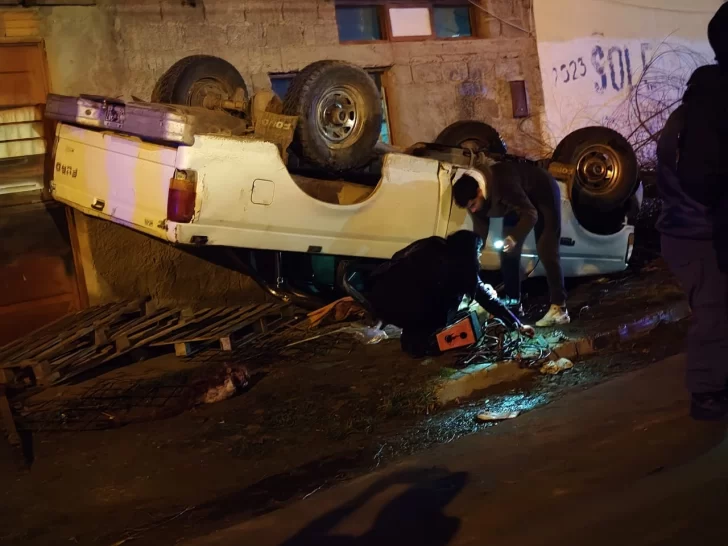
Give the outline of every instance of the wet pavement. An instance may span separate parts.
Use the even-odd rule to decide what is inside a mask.
[[[728,444],[725,424],[694,423],[687,416],[688,397],[682,382],[684,358],[675,357],[583,392],[573,392],[548,406],[482,432],[420,454],[343,485],[316,492],[290,507],[215,533],[181,542],[187,546],[288,545],[421,544],[435,546],[478,544],[511,546],[658,545],[724,544],[728,525],[723,513],[728,497]]]

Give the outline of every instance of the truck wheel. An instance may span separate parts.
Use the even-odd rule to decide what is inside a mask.
[[[195,55],[186,57],[178,61],[166,71],[156,84],[152,94],[152,102],[156,102],[189,106],[204,107],[206,97],[224,100],[232,100],[235,96],[237,90],[242,88],[245,102],[248,98],[248,92],[244,79],[234,66],[221,58],[205,55]]]
[[[498,132],[493,127],[486,123],[477,121],[468,120],[466,121],[458,121],[445,128],[438,136],[435,143],[447,146],[467,148],[473,150],[481,150],[489,153],[498,154],[507,154],[507,148],[505,143]]]
[[[362,166],[371,160],[375,146],[380,136],[383,115],[381,98],[373,79],[362,69],[354,65],[339,61],[320,61],[308,66],[295,77],[284,99],[283,114],[297,116],[299,120],[293,145],[295,151],[299,153],[307,160],[321,167],[337,171],[354,169]]]
[[[634,193],[638,185],[638,165],[636,156],[630,144],[622,135],[611,129],[603,127],[587,127],[570,133],[558,145],[552,157],[553,161],[574,165],[576,170],[572,193],[572,201],[577,194],[578,201],[595,209],[608,212],[623,205]]]
[[[572,208],[575,217],[581,226],[589,232],[599,235],[610,235],[620,232],[624,226],[625,220],[633,226],[640,211],[640,201],[636,195],[631,195],[625,203],[608,211],[601,210],[583,203],[578,195],[572,199]]]

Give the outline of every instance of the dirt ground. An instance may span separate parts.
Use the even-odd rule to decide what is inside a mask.
[[[574,389],[581,389],[680,352],[687,326],[682,322],[659,327],[641,339],[605,350],[560,376],[531,376],[519,383],[499,386],[458,407],[436,408],[433,383],[455,365],[455,355],[417,361],[404,357],[396,340],[366,347],[345,336],[333,335],[303,346],[295,358],[250,364],[251,384],[244,394],[221,403],[187,409],[190,370],[205,370],[212,365],[225,365],[224,357],[199,356],[182,364],[169,355],[141,362],[69,388],[79,396],[86,392],[122,392],[110,410],[94,404],[65,409],[54,390],[45,394],[46,411],[32,419],[19,419],[29,457],[24,463],[4,442],[0,443],[0,472],[4,479],[0,499],[0,543],[29,545],[64,544],[169,544],[276,509],[319,490],[412,453],[480,431],[491,425],[478,422],[475,415],[483,409],[528,411],[548,403]],[[633,269],[623,274],[570,285],[570,304],[575,321],[563,331],[571,337],[615,327],[630,318],[681,300],[682,293],[660,263],[654,261],[654,241],[643,241]],[[528,281],[530,317],[534,317],[546,307],[542,281]]]
[[[456,408],[435,408],[432,384],[452,363],[452,357],[415,361],[403,356],[396,341],[370,346],[359,345],[349,338],[333,336],[303,352],[298,358],[252,369],[254,382],[245,394],[219,404],[199,407],[165,419],[133,424],[118,429],[73,431],[65,414],[49,415],[46,430],[26,433],[35,458],[29,468],[20,465],[16,453],[3,445],[0,451],[0,469],[6,478],[0,502],[0,541],[7,544],[111,544],[126,539],[139,543],[174,543],[173,537],[188,537],[272,510],[311,493],[400,457],[468,435],[490,425],[478,423],[475,416],[484,409],[517,409],[524,412],[547,403],[571,389],[579,389],[680,351],[686,325],[679,323],[658,328],[645,338],[578,363],[573,371],[554,377],[534,376],[519,384],[503,385],[482,395],[482,399]],[[602,305],[612,306],[609,315],[637,306],[658,305],[660,294],[669,302],[675,296],[673,289],[652,290],[665,273],[660,269],[625,279],[638,300],[626,301],[618,283],[583,284],[574,291],[574,298],[588,299],[602,293]],[[607,286],[616,295],[614,304],[602,287]],[[66,432],[52,431],[58,423],[65,424]],[[169,413],[154,409],[162,418]],[[136,365],[148,370],[150,363]]]

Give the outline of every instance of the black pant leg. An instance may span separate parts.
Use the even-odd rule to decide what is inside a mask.
[[[552,304],[561,306],[565,305],[567,296],[565,287],[560,255],[561,225],[561,215],[559,194],[556,182],[552,180],[555,187],[553,193],[537,205],[539,217],[535,229],[537,252],[539,259],[545,270]]]
[[[506,297],[519,301],[521,298],[521,267],[522,243],[509,253],[501,252],[500,258],[501,262],[501,269]],[[502,237],[505,239],[511,232],[518,221],[518,216],[515,214],[509,214],[503,218],[503,230]]]
[[[720,391],[728,387],[728,287],[728,275],[720,270],[717,253],[711,241],[686,240],[662,236],[662,254],[670,269],[680,282],[688,297],[692,313],[687,352],[688,360],[686,383],[689,390],[694,393],[703,393]]]

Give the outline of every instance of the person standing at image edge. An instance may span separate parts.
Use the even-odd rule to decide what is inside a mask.
[[[728,100],[728,4],[723,4],[709,24],[708,39],[716,55],[717,64],[699,67],[691,76],[681,104],[672,114],[661,134],[658,145],[658,189],[662,202],[662,210],[656,227],[661,234],[662,255],[687,294],[692,312],[690,333],[688,338],[686,386],[691,393],[691,416],[698,420],[722,420],[728,417]]]

